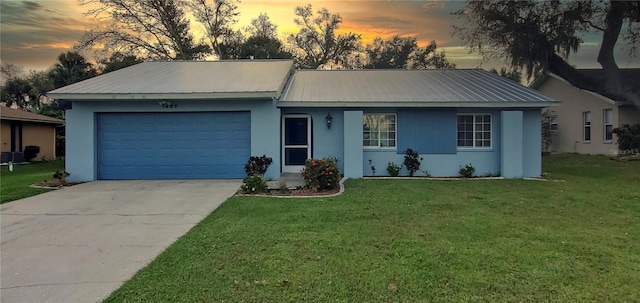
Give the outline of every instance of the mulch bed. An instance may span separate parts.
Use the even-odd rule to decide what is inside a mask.
[[[272,189],[267,191],[263,193],[249,194],[239,190],[236,195],[259,196],[291,196],[295,197],[296,196],[300,197],[307,196],[323,196],[332,195],[336,194],[340,192],[340,187],[332,190],[328,190],[314,191],[310,189],[306,188],[298,188],[294,189],[289,189],[285,191],[277,189]]]
[[[304,188],[298,188],[300,189],[289,190],[285,192],[279,191],[281,190],[276,190],[272,191],[271,195],[296,196],[317,196],[332,195],[338,193],[339,193],[340,189],[338,188],[332,190],[328,190],[314,191],[310,189]]]
[[[77,185],[82,183],[84,182],[68,182],[64,180],[56,179],[52,180],[50,180],[38,183],[33,184],[32,186],[46,188],[56,188],[67,187]]]

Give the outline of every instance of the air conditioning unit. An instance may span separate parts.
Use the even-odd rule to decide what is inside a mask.
[[[22,152],[2,152],[0,156],[0,162],[2,163],[6,163],[10,162],[15,163],[20,163],[24,162],[24,153]]]

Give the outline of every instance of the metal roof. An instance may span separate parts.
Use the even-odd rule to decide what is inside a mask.
[[[60,125],[65,124],[63,120],[51,117],[30,112],[22,110],[12,108],[4,106],[0,106],[0,120],[20,121],[41,123],[54,124]]]
[[[456,69],[446,70],[296,70],[278,104],[283,107],[294,106],[364,106],[440,106],[453,107],[475,106],[488,107],[492,106],[509,107],[543,107],[554,105],[557,101],[511,80],[483,70]]]
[[[178,61],[146,62],[105,74],[48,92],[49,97],[55,99],[92,100],[173,99],[246,98],[269,98],[278,97],[284,86],[293,68],[293,60],[235,60],[231,61]]]

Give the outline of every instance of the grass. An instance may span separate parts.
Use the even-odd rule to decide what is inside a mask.
[[[7,165],[0,167],[0,187],[1,191],[0,198],[0,204],[40,194],[50,190],[45,189],[39,189],[30,187],[32,184],[52,179],[53,173],[57,170],[64,170],[64,160],[50,161],[21,165],[14,165],[14,171],[9,173]]]
[[[544,158],[544,169],[552,177],[567,182],[546,182],[519,180],[474,180],[452,181],[415,180],[347,180],[345,193],[339,197],[306,199],[280,199],[264,197],[233,197],[170,247],[109,297],[106,302],[457,302],[465,301],[502,302],[542,301],[561,302],[631,302],[640,299],[640,186],[640,162],[618,163],[599,156],[553,155]]]

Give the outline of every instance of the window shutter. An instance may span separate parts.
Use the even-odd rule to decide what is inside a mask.
[[[457,123],[456,125],[457,114],[455,110],[451,109],[417,109],[403,109],[398,112],[398,133],[397,152],[403,155],[407,148],[411,148],[421,154],[455,154],[457,149],[456,145]]]

